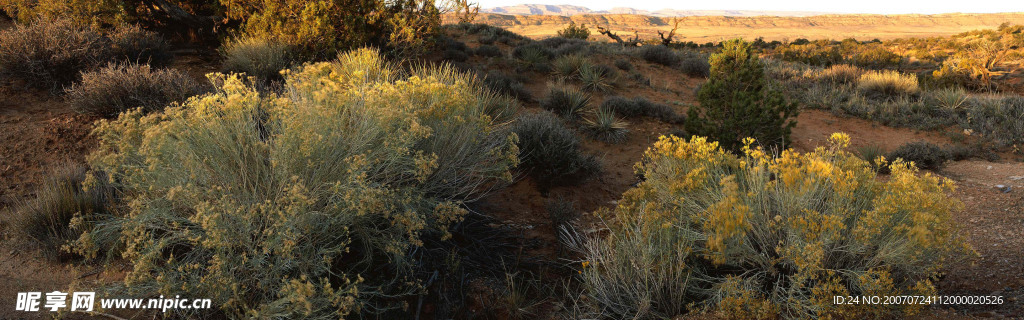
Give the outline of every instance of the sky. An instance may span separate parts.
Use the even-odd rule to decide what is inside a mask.
[[[477,0],[482,8],[523,4],[566,4],[582,6],[595,10],[606,10],[616,7],[628,7],[645,10],[673,9],[686,10],[746,10],[769,11],[814,11],[818,12],[896,14],[915,13],[926,14],[959,12],[966,13],[1024,12],[1024,1],[1016,0],[918,0],[914,1],[898,0],[793,0],[789,1],[779,0],[724,0],[702,1],[642,0],[627,1],[615,0]]]

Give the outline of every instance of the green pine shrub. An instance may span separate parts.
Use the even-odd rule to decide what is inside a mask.
[[[918,141],[920,142],[911,142],[903,145],[894,150],[887,155],[887,159],[892,160],[901,159],[912,164],[921,169],[932,170],[937,170],[942,168],[946,162],[950,160],[951,156],[946,150],[939,146],[928,142]]]
[[[969,250],[965,239],[959,237],[951,215],[963,206],[946,194],[954,188],[951,180],[918,171],[901,160],[888,164],[893,174],[887,179],[876,179],[876,172],[864,161],[845,151],[850,139],[844,134],[833,134],[830,145],[805,154],[789,150],[772,157],[764,149],[752,147],[754,140],[745,140],[743,155],[737,156],[702,138],[662,137],[645,155],[636,172],[647,179],[625,193],[615,209],[597,212],[609,227],[600,237],[574,242],[584,256],[578,270],[583,283],[585,318],[638,319],[671,319],[690,313],[709,312],[715,319],[900,318],[920,312],[922,305],[836,305],[833,296],[888,295],[934,295],[937,291],[931,279],[949,262]]]
[[[542,112],[522,115],[513,124],[511,129],[518,137],[520,168],[531,176],[543,191],[552,186],[577,184],[600,173],[601,165],[597,158],[584,152],[580,140],[572,130],[566,127],[558,117],[548,112]]]
[[[176,69],[154,69],[148,65],[123,65],[111,64],[99,70],[82,74],[82,81],[67,89],[66,99],[77,111],[106,117],[114,117],[123,112],[140,107],[144,112],[158,111],[175,102],[183,102],[190,97],[206,92],[205,88],[195,81],[188,75]]]
[[[78,80],[81,72],[88,71],[101,66],[110,60],[112,54],[110,40],[88,26],[82,26],[65,19],[41,19],[26,25],[18,25],[0,32],[0,75],[23,81],[29,86],[54,92],[60,92],[64,87]]]
[[[101,121],[95,131],[101,145],[89,160],[94,169],[109,173],[108,180],[124,194],[125,213],[94,223],[112,227],[91,229],[76,241],[75,252],[94,257],[107,242],[120,243],[125,250],[109,255],[134,262],[121,285],[107,288],[120,295],[202,297],[212,299],[216,310],[174,309],[174,317],[280,318],[333,319],[341,317],[400,318],[407,298],[420,293],[421,285],[413,278],[411,254],[421,245],[421,235],[430,234],[445,238],[447,227],[466,213],[460,202],[478,198],[495,184],[512,179],[510,171],[518,162],[515,136],[486,112],[492,97],[472,78],[445,67],[413,69],[408,77],[374,50],[362,49],[340,55],[337,61],[303,65],[287,76],[285,94],[261,93],[235,75],[211,75],[218,91],[156,113],[129,112],[112,121]]]
[[[569,24],[563,29],[557,31],[557,35],[564,38],[585,40],[589,38],[590,34],[590,30],[583,24],[578,26],[571,20]]]
[[[722,51],[711,57],[711,71],[709,80],[700,87],[697,96],[700,104],[690,108],[685,122],[686,130],[694,135],[705,136],[718,141],[727,149],[736,150],[740,145],[743,138],[752,137],[768,145],[781,145],[789,141],[789,133],[795,122],[794,118],[798,113],[797,105],[786,101],[781,91],[771,86],[765,74],[765,67],[752,49],[750,43],[738,39],[724,42]]]

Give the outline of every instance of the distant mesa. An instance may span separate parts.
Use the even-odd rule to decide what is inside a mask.
[[[616,7],[609,10],[592,10],[584,6],[566,5],[522,4],[516,5],[481,9],[481,12],[512,15],[550,15],[567,16],[593,14],[625,14],[664,17],[707,16],[726,16],[741,17],[764,16],[797,17],[802,17],[827,14],[827,12],[797,11],[766,11],[744,10],[687,10],[665,9],[651,11],[625,7]]]

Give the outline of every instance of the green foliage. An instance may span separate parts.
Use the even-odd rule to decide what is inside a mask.
[[[692,134],[709,137],[722,143],[727,149],[735,150],[740,146],[741,138],[753,137],[768,145],[781,145],[789,141],[790,130],[795,124],[794,118],[798,113],[797,105],[786,101],[781,91],[772,87],[765,75],[765,67],[752,50],[750,43],[738,39],[726,42],[721,52],[711,56],[711,67],[709,80],[700,87],[697,95],[700,105],[691,107],[685,122],[686,130]]]
[[[590,95],[574,87],[561,84],[550,84],[548,95],[540,102],[540,106],[545,109],[553,112],[571,121],[578,120],[581,116],[582,112],[587,108],[590,102]]]
[[[922,310],[920,305],[836,305],[832,296],[887,295],[929,295],[937,292],[930,279],[952,258],[968,249],[965,241],[957,235],[951,215],[963,205],[946,195],[953,187],[951,180],[921,173],[899,161],[890,164],[892,176],[880,180],[866,162],[843,150],[849,143],[848,135],[833,134],[830,145],[802,155],[789,149],[775,158],[746,140],[743,155],[737,156],[702,138],[663,137],[646,153],[636,172],[647,179],[624,194],[616,209],[597,212],[609,227],[606,236],[584,241],[577,247],[584,255],[580,272],[590,318],[669,319],[694,311],[707,311],[723,319],[900,318]]]
[[[68,251],[63,250],[62,246],[75,239],[81,234],[81,230],[76,226],[71,225],[73,219],[77,216],[109,214],[113,193],[109,186],[98,185],[83,191],[82,183],[87,175],[86,170],[82,165],[69,165],[60,166],[50,175],[36,192],[35,198],[17,205],[12,208],[13,215],[12,230],[16,233],[22,235],[21,239],[27,239],[38,245],[46,257],[57,259],[72,258]]]
[[[94,229],[78,238],[75,252],[94,257],[102,247],[101,239],[114,238],[126,248],[116,255],[134,263],[122,286],[110,288],[122,295],[207,297],[219,310],[175,309],[175,316],[197,319],[217,315],[233,318],[295,318],[382,317],[387,311],[401,309],[404,299],[419,291],[419,284],[411,278],[413,262],[409,254],[420,246],[423,233],[446,235],[447,226],[463,216],[462,200],[474,200],[495,184],[512,179],[510,169],[517,164],[515,138],[487,113],[492,97],[471,78],[446,68],[419,68],[406,77],[373,50],[363,49],[341,55],[336,62],[308,64],[288,75],[285,95],[259,93],[236,76],[212,75],[218,91],[151,115],[129,111],[114,121],[100,121],[95,132],[101,145],[89,159],[94,169],[110,173],[109,181],[124,191],[125,214],[98,222],[115,228]]]
[[[175,69],[153,69],[148,65],[121,65],[111,64],[99,70],[82,74],[82,81],[69,88],[66,97],[70,105],[80,112],[107,117],[115,117],[122,112],[137,108],[141,108],[145,112],[159,111],[173,102],[183,102],[190,97],[204,92],[205,88],[184,73]]]
[[[930,170],[936,170],[940,169],[944,166],[945,162],[949,161],[951,157],[949,153],[941,147],[931,143],[921,141],[919,142],[913,142],[902,145],[888,154],[886,158],[891,160],[902,159],[917,166],[918,168]]]
[[[573,131],[566,127],[559,118],[547,112],[541,112],[522,115],[512,126],[512,130],[519,137],[519,150],[520,168],[531,175],[543,190],[555,185],[565,184],[570,185],[578,183],[594,176],[600,172],[601,168],[599,161],[592,155],[585,154],[578,138]]]
[[[108,34],[112,44],[112,53],[114,58],[132,64],[148,64],[155,67],[161,67],[169,65],[173,57],[168,44],[163,38],[154,32],[144,30],[136,25],[126,25],[118,28]]]
[[[287,44],[269,38],[251,37],[243,37],[231,40],[224,44],[220,51],[223,61],[222,69],[226,72],[243,73],[264,80],[279,80],[283,78],[281,71],[291,67],[295,58],[292,47]]]
[[[20,80],[33,87],[58,92],[64,87],[79,79],[80,73],[100,66],[111,59],[111,45],[109,40],[96,31],[88,27],[78,25],[68,20],[59,19],[55,20],[40,20],[28,25],[19,25],[0,32],[0,74]]]
[[[572,20],[564,29],[557,31],[557,36],[572,39],[579,39],[584,40],[589,39],[590,31],[585,24],[577,26]]]
[[[276,1],[250,0],[220,0],[228,18],[244,22],[242,30],[247,36],[275,40],[294,46],[306,57],[327,58],[333,56],[337,50],[351,49],[359,47],[372,46],[387,48],[403,54],[415,54],[426,48],[428,39],[437,33],[441,24],[440,13],[433,0],[410,0],[396,1],[374,0],[298,0]]]

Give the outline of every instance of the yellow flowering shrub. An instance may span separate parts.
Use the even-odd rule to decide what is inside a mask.
[[[589,266],[581,271],[587,297],[604,317],[670,318],[694,310],[713,312],[729,318],[849,318],[889,316],[916,312],[916,307],[904,305],[868,306],[834,305],[832,298],[837,295],[905,295],[934,293],[930,279],[948,259],[970,249],[956,234],[950,215],[962,205],[947,195],[954,187],[950,180],[919,171],[901,159],[889,165],[893,174],[887,179],[878,179],[868,163],[845,151],[851,138],[838,132],[830,138],[831,145],[802,154],[789,149],[772,157],[748,138],[743,141],[742,156],[735,156],[703,138],[662,137],[646,153],[636,172],[646,180],[624,194],[616,209],[601,212],[609,226],[608,236],[581,245]]]
[[[116,120],[100,122],[95,132],[102,145],[89,159],[92,168],[110,173],[110,180],[124,192],[121,215],[89,218],[93,230],[84,234],[74,246],[83,255],[117,254],[134,263],[120,290],[137,296],[161,295],[211,299],[219,312],[231,318],[335,318],[353,315],[369,317],[401,307],[404,297],[421,289],[411,274],[410,251],[421,245],[420,235],[429,232],[445,233],[448,225],[459,220],[465,211],[460,202],[477,198],[490,187],[512,178],[509,170],[517,164],[515,138],[491,112],[494,98],[470,77],[442,68],[416,70],[410,77],[400,73],[373,50],[364,49],[341,55],[337,61],[305,65],[286,75],[286,91],[281,94],[260,93],[237,76],[210,75],[218,90],[147,116],[137,111],[124,113]],[[189,318],[207,316],[208,310],[174,310]]]

